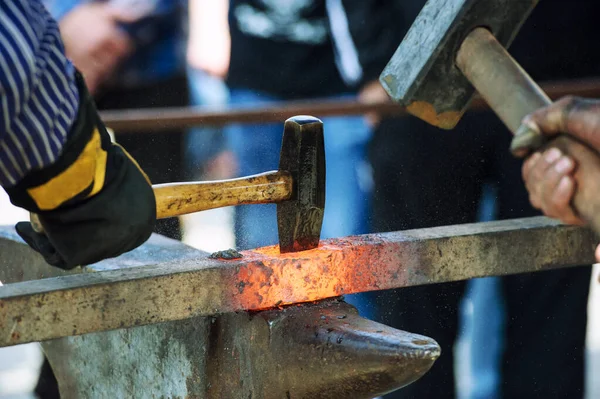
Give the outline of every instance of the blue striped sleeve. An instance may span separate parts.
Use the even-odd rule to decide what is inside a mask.
[[[14,185],[30,171],[41,169],[53,163],[59,156],[77,112],[79,96],[75,81],[73,64],[66,58],[56,21],[52,18],[39,0],[0,0],[0,185],[7,187]]]

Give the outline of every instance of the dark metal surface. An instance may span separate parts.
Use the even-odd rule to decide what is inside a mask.
[[[262,312],[248,319],[252,327],[232,337],[231,331],[240,330],[240,322],[234,317],[222,318],[216,323],[220,334],[227,334],[218,340],[233,353],[229,357],[227,353],[210,374],[220,382],[224,373],[240,372],[244,379],[232,379],[218,385],[219,389],[210,390],[211,397],[230,398],[236,397],[330,399],[346,398],[369,399],[405,386],[419,378],[427,372],[440,354],[440,347],[430,338],[396,330],[381,324],[359,317],[356,309],[342,302],[327,301],[317,304],[294,305],[285,309]],[[251,371],[244,365],[249,359],[262,359]],[[244,349],[248,341],[254,342],[245,354],[238,356],[237,352]],[[247,383],[248,378],[254,380],[253,386]]]
[[[391,97],[405,106],[408,112],[436,126],[447,129],[453,128],[466,110],[474,93],[474,88],[457,67],[455,62],[458,49],[466,36],[477,27],[487,27],[504,47],[508,47],[513,40],[521,26],[539,0],[429,0],[424,7],[381,75],[380,80]]]
[[[323,124],[319,119],[308,116],[299,116],[288,119],[285,123],[280,156],[279,170],[291,172],[294,182],[292,199],[277,203],[277,218],[279,241],[279,246],[281,253],[302,251],[316,248],[319,243],[325,204],[325,157]]]
[[[594,263],[594,252],[597,241],[592,231],[581,227],[565,226],[555,221],[541,217],[433,228],[391,233],[323,240],[318,249],[280,255],[277,247],[242,252],[243,259],[215,260],[200,256],[144,266],[59,277],[6,285],[0,289],[0,347],[60,337],[243,310],[259,310],[287,304],[311,301],[352,293],[468,279],[479,277],[512,274]]]
[[[352,100],[332,100],[317,102],[313,101],[307,102],[289,101],[259,108],[248,108],[238,107],[217,110],[197,107],[113,110],[100,112],[104,122],[117,133],[138,132],[150,133],[172,129],[177,129],[203,125],[217,126],[233,123],[256,123],[279,122],[295,115],[316,115],[320,117],[346,115],[359,115],[371,113],[382,115],[401,116],[406,114],[404,107],[398,104],[389,102],[363,103]],[[568,95],[574,95],[586,97],[600,97],[600,79],[582,79],[578,80],[555,81],[542,83],[542,88],[553,100]],[[481,110],[488,109],[487,104],[476,94],[468,109],[475,110]]]
[[[393,329],[358,316],[355,308],[343,302],[332,300],[314,304],[295,305],[286,308],[255,313],[232,313],[210,318],[194,318],[186,320],[60,339],[44,343],[44,348],[49,357],[60,385],[62,398],[130,398],[153,397],[219,399],[255,398],[268,399],[337,399],[342,398],[369,399],[409,384],[426,373],[440,354],[440,347],[430,338]]]

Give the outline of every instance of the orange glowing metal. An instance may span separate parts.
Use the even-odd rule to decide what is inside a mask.
[[[492,275],[501,275],[518,273],[525,269],[534,270],[544,270],[569,263],[559,244],[555,245],[551,251],[532,252],[534,238],[531,230],[505,231],[501,228],[493,233],[475,234],[469,230],[472,225],[462,225],[391,233],[366,235],[324,240],[317,249],[293,253],[280,254],[277,245],[243,252],[243,259],[237,261],[232,275],[228,275],[223,288],[223,304],[232,309],[247,310],[259,310],[293,303],[306,302],[355,293],[461,280]],[[543,240],[555,241],[555,231],[550,231]],[[510,222],[498,222],[497,226],[510,226]],[[522,235],[522,239],[515,239],[515,235]]]
[[[294,253],[280,254],[277,246],[269,247],[243,252],[245,264],[240,266],[235,276],[237,280],[236,287],[238,288],[232,297],[232,306],[244,309],[261,309],[271,307],[275,304],[280,305],[310,301],[347,294],[397,286],[404,278],[400,265],[390,268],[394,257],[384,239],[375,236],[328,240],[316,249]],[[389,256],[384,256],[387,251]]]
[[[543,217],[481,224],[452,226],[324,240],[317,249],[281,254],[276,246],[243,252],[240,260],[215,260],[204,256],[121,270],[109,270],[4,285],[0,291],[0,346],[11,345],[59,337],[229,312],[259,310],[288,304],[313,301],[347,294],[461,280],[486,276],[498,276],[592,263],[597,240],[592,231],[576,226],[565,226]]]

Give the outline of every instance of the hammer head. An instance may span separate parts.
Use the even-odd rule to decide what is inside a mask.
[[[286,170],[292,174],[294,184],[292,199],[277,204],[277,213],[280,253],[299,251],[316,248],[319,243],[325,204],[325,159],[323,125],[322,120],[309,116],[295,116],[285,121],[280,157],[279,170]]]
[[[487,27],[504,47],[509,47],[518,31],[539,0],[428,0],[380,77],[380,81],[392,99],[404,105],[408,112],[433,125],[446,129],[452,129],[458,122],[469,105],[475,90],[456,65],[456,56],[462,42],[471,31],[478,27]]]

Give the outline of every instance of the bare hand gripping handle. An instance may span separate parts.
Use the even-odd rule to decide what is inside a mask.
[[[600,211],[593,204],[600,194],[600,155],[588,146],[569,136],[563,135],[550,141],[539,133],[526,126],[521,124],[522,119],[530,113],[551,103],[549,98],[487,29],[477,28],[470,33],[463,42],[457,54],[456,63],[459,68],[505,124],[515,135],[511,144],[511,152],[519,158],[546,146],[556,147],[574,159],[578,165],[574,178],[576,182],[586,181],[586,185],[579,185],[571,205],[581,218],[589,222],[596,233],[600,235]]]

